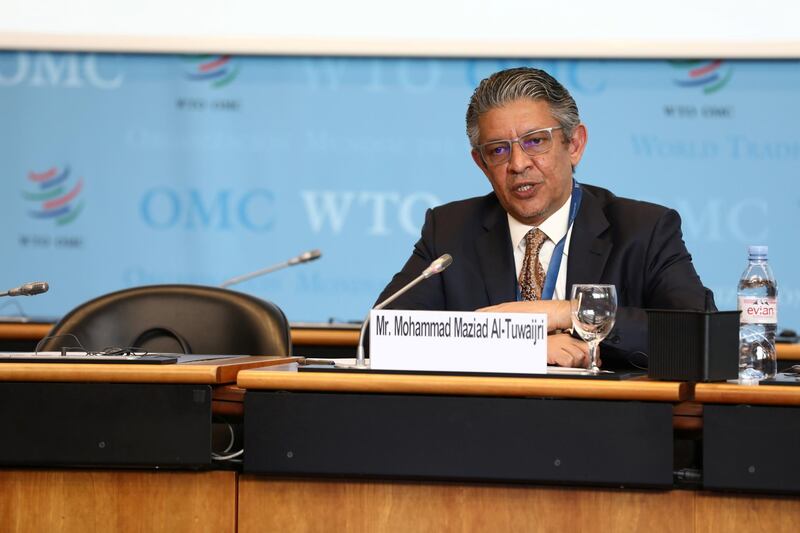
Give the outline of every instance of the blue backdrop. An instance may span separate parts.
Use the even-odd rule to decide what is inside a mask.
[[[735,287],[746,262],[747,244],[767,244],[779,284],[781,327],[800,326],[795,222],[800,204],[798,193],[800,61],[649,61],[410,59],[67,54],[0,52],[0,285],[8,287],[39,278],[51,282],[49,294],[17,301],[28,315],[57,317],[91,297],[120,288],[151,283],[198,283],[215,285],[232,276],[270,265],[310,248],[321,248],[323,259],[235,287],[280,304],[291,321],[360,320],[387,281],[409,255],[428,206],[489,192],[489,184],[470,158],[463,119],[469,96],[481,78],[499,69],[522,64],[545,68],[573,92],[589,132],[589,147],[576,175],[578,180],[610,188],[618,194],[667,204],[682,213],[685,239],[704,282],[713,289],[721,309],[735,309]],[[18,307],[0,300],[0,314],[18,314]]]

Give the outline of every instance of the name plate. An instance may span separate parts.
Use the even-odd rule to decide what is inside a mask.
[[[390,310],[373,310],[370,314],[370,365],[372,369],[504,373],[547,373],[547,315],[542,314]]]

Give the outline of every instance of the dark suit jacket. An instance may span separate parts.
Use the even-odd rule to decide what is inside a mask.
[[[574,283],[600,283],[616,285],[619,306],[615,326],[601,350],[604,363],[628,359],[628,354],[647,351],[647,320],[644,308],[713,310],[713,298],[701,283],[682,238],[680,217],[676,211],[654,204],[617,197],[607,190],[582,184],[583,193],[580,208],[574,224],[569,247],[566,284],[568,293]],[[405,309],[472,311],[480,307],[516,300],[516,274],[506,212],[492,193],[486,196],[459,201],[428,210],[420,239],[407,263],[383,291],[378,300],[382,301],[417,276],[436,258],[445,253],[453,255],[453,264],[440,275],[429,278],[394,302],[389,308]]]

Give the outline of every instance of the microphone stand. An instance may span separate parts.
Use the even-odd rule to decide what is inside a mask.
[[[240,283],[251,279],[260,276],[288,267],[318,259],[321,255],[320,250],[311,250],[288,260],[265,268],[260,270],[235,277],[224,282],[219,286],[222,288],[226,288],[232,285]]]
[[[445,254],[432,262],[420,275],[383,301],[372,308],[363,321],[359,337],[359,342],[356,357],[355,368],[367,369],[364,346],[364,339],[370,319],[370,314],[372,310],[381,310],[422,281],[432,276],[441,272],[451,265],[453,260],[451,254]]]

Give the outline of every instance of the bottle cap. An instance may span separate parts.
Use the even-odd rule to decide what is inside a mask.
[[[768,254],[768,246],[760,245],[748,246],[748,253],[750,258],[754,258],[765,259]]]

